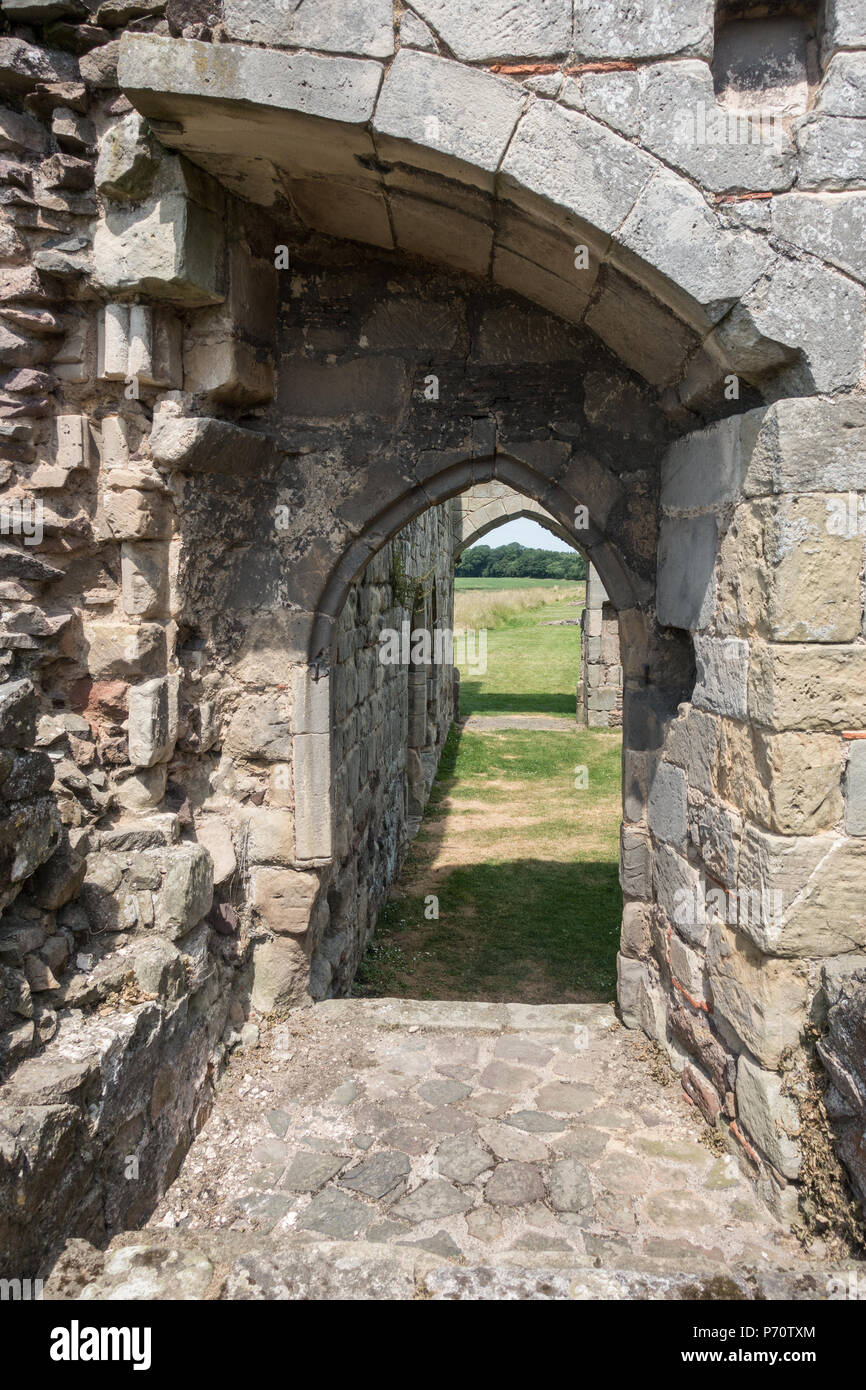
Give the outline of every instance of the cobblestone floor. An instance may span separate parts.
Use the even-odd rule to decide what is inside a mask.
[[[258,1044],[233,1062],[209,1121],[196,1139],[175,1182],[149,1223],[151,1229],[219,1229],[420,1247],[449,1260],[502,1263],[539,1252],[559,1265],[574,1257],[699,1259],[721,1269],[746,1264],[784,1267],[805,1258],[800,1245],[758,1202],[734,1157],[717,1151],[710,1133],[657,1064],[645,1040],[623,1029],[607,1006],[546,1007],[352,1000],[324,1003],[261,1035]]]

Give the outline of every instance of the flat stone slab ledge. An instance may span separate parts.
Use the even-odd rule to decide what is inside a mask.
[[[574,1027],[609,1028],[618,1024],[612,1004],[535,1005],[452,1001],[423,1001],[392,999],[330,999],[314,1005],[316,1015],[329,1021],[350,1020],[378,1027],[412,1026],[420,1028],[486,1032],[506,1032],[531,1031],[560,1033]]]

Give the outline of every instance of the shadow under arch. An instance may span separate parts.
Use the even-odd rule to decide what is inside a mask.
[[[443,57],[402,49],[388,66],[367,58],[307,53],[232,42],[212,42],[128,32],[121,41],[117,84],[167,148],[177,150],[240,196],[270,208],[288,199],[299,224],[341,238],[409,252],[500,283],[576,324],[591,317],[601,339],[663,394],[670,392],[673,412],[695,400],[722,399],[725,380],[740,355],[743,379],[762,393],[779,375],[795,376],[811,393],[855,384],[850,368],[840,374],[821,334],[812,334],[797,303],[799,280],[786,284],[784,267],[747,225],[730,227],[694,184],[647,148],[638,147],[601,122],[547,99],[524,102],[524,92],[508,78]],[[796,328],[782,331],[783,314],[768,322],[761,306],[768,296],[784,303]],[[575,250],[585,253],[587,281],[575,283]],[[623,292],[641,308],[629,318],[616,311]],[[605,297],[605,313],[594,311],[596,289]],[[773,287],[756,298],[754,288],[767,281]],[[455,110],[473,113],[469,123],[455,118]]]

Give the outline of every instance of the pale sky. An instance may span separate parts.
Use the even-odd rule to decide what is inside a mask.
[[[526,518],[518,518],[488,532],[478,543],[493,548],[515,542],[529,548],[561,552],[575,549],[537,523]]]

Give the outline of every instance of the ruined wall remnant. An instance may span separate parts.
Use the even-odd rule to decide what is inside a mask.
[[[577,722],[591,728],[614,728],[622,725],[622,670],[618,616],[608,599],[595,567],[588,568],[586,604],[581,617],[581,667],[577,693]]]
[[[622,1014],[666,1047],[690,1097],[754,1168],[766,1197],[789,1210],[798,1192],[797,1106],[781,1083],[833,961],[863,949],[862,590],[864,262],[861,74],[866,40],[854,0],[836,0],[815,39],[821,62],[803,115],[788,109],[773,141],[709,138],[728,97],[714,88],[711,3],[580,4],[416,3],[413,15],[313,0],[293,17],[227,0],[213,14],[180,0],[127,21],[122,6],[82,24],[76,6],[6,3],[0,45],[0,484],[0,799],[0,1230],[5,1259],[34,1269],[52,1241],[72,1231],[97,1237],[144,1218],[176,1169],[231,1049],[254,1043],[258,1018],[346,990],[424,802],[454,705],[446,668],[385,667],[375,651],[385,621],[444,627],[451,621],[450,562],[461,541],[452,500],[470,488],[516,491],[582,547],[602,581],[619,626],[624,751]],[[827,1066],[840,1070],[860,994],[830,1006]],[[852,1154],[858,1114],[851,1094],[842,1154]]]

